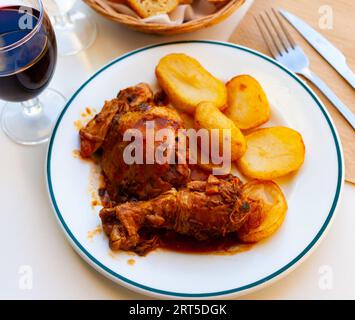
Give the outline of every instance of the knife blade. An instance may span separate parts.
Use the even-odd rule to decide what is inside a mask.
[[[338,49],[325,38],[311,27],[304,22],[299,18],[294,15],[283,9],[279,9],[280,12],[287,21],[308,41],[314,49],[318,51],[321,56],[354,88],[355,88],[355,75],[346,62],[346,58],[339,49]]]

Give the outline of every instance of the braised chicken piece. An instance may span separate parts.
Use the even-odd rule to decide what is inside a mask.
[[[113,99],[110,101],[106,101],[100,113],[96,114],[92,120],[83,128],[80,131],[80,148],[81,156],[85,158],[89,157],[100,148],[103,143],[114,116],[139,108],[142,105],[149,102],[153,99],[153,94],[149,86],[143,82],[137,85],[120,91],[117,98]]]
[[[175,142],[178,135],[178,129],[183,127],[182,121],[175,110],[165,107],[159,107],[146,105],[143,110],[131,111],[114,117],[110,128],[102,148],[103,150],[101,165],[107,181],[107,189],[112,198],[119,202],[122,202],[133,198],[144,200],[152,198],[174,187],[178,188],[186,184],[190,176],[190,170],[187,164],[178,164],[178,158],[183,156],[179,154],[178,146]],[[160,129],[169,129],[174,135],[174,142],[171,153],[176,164],[170,163],[166,161],[159,163],[153,158],[151,163],[148,162],[146,157],[147,145],[147,136],[146,126],[148,122],[154,125],[154,129],[153,134]],[[132,129],[136,129],[141,133],[143,146],[142,151],[142,163],[128,163],[127,158],[127,154],[124,153],[126,148],[131,142],[123,140],[124,133]],[[158,148],[163,147],[163,141],[154,142],[150,145],[153,156]]]
[[[238,178],[231,176],[225,179],[219,179],[214,176],[210,175],[207,181],[192,181],[179,190],[172,189],[149,201],[127,202],[111,208],[102,208],[100,214],[104,231],[109,238],[109,242],[111,250],[122,250],[133,251],[142,255],[155,248],[158,243],[158,237],[155,236],[149,239],[142,238],[139,232],[146,228],[172,230],[180,234],[192,236],[197,240],[201,241],[235,232],[239,229],[253,212],[260,210],[259,204],[245,197],[242,191],[242,184]]]
[[[178,129],[183,127],[183,123],[177,112],[171,108],[155,105],[153,93],[147,84],[142,83],[120,91],[117,97],[110,101],[106,101],[102,111],[89,122],[86,127],[80,130],[81,146],[81,157],[89,157],[96,151],[101,150],[101,158],[100,163],[106,182],[107,190],[111,199],[116,202],[122,202],[134,199],[144,200],[149,199],[169,190],[173,187],[178,188],[186,184],[190,176],[190,170],[186,162],[182,164],[177,163],[179,158],[185,156],[179,154],[176,143],[172,152],[176,164],[164,163],[160,164],[155,161],[148,165],[145,157],[147,136],[146,126],[148,122],[154,125],[153,135],[158,129],[170,129],[176,138]],[[123,139],[125,133],[133,128],[141,132],[142,154],[143,158],[141,163],[130,163],[127,159],[126,147],[132,142]],[[158,140],[151,145],[153,153],[166,142]]]

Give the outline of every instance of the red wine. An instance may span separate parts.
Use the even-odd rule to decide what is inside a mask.
[[[34,27],[39,23],[40,12],[32,8],[28,8],[19,10],[20,6],[8,6],[6,7],[0,7],[0,99],[19,102],[28,100],[35,97],[43,91],[50,81],[53,74],[57,58],[57,50],[55,36],[48,17],[44,13],[42,23],[34,34],[30,34]],[[30,37],[18,46],[10,50],[4,50],[3,48],[14,44],[27,36]],[[21,24],[20,21],[24,21],[32,24],[32,28],[20,28]]]

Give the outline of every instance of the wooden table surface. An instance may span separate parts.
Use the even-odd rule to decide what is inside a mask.
[[[272,7],[285,9],[296,15],[324,36],[339,49],[347,58],[348,64],[353,71],[355,70],[355,36],[354,23],[355,1],[350,0],[268,0],[256,0],[241,23],[231,37],[230,41],[236,43],[250,47],[266,54],[270,55],[267,47],[261,36],[254,19],[254,15]],[[355,113],[355,91],[312,47],[290,26],[286,24],[288,29],[297,42],[304,50],[310,60],[310,66],[312,70],[326,82],[329,86],[350,109]],[[346,180],[355,184],[355,132],[339,113],[317,88],[310,84],[310,85],[321,99],[326,106],[335,122],[336,126],[341,138],[345,157],[345,168]],[[331,10],[333,17],[333,23],[330,29],[324,28],[321,23],[324,16],[324,10]],[[318,137],[321,142],[322,137]]]

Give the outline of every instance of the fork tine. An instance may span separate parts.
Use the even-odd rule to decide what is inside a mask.
[[[269,50],[274,57],[275,57],[279,54],[277,48],[273,45],[272,40],[268,37],[266,33],[259,22],[257,17],[254,17],[254,18],[262,36]]]
[[[282,46],[284,50],[288,53],[288,51],[289,45],[287,41],[283,36],[279,29],[276,25],[276,24],[271,17],[268,11],[265,12],[265,13],[268,18],[273,29],[278,38],[278,39]],[[273,11],[274,13],[275,15],[275,11]]]
[[[267,22],[264,17],[264,15],[260,14],[260,19],[262,22],[268,34],[271,41],[276,49],[278,53],[277,55],[282,55],[282,52],[283,50],[280,46],[277,39],[272,31],[269,26]]]
[[[279,15],[273,7],[272,10],[282,29],[289,43],[293,50],[296,46],[296,43],[289,32],[285,26],[283,22],[280,18],[280,12]]]

